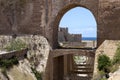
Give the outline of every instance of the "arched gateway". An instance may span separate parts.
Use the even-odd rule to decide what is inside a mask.
[[[73,55],[75,51],[76,52],[74,56],[79,55],[81,54],[85,56],[90,56],[85,59],[92,59],[87,61],[94,61],[89,54],[89,51],[90,50],[74,49],[59,49],[58,46],[58,36],[58,26],[59,22],[64,14],[69,10],[76,7],[83,7],[89,9],[93,14],[96,20],[97,24],[97,47],[105,40],[119,40],[120,38],[120,26],[119,28],[120,22],[120,0],[25,0],[25,2],[21,4],[15,3],[17,5],[15,5],[11,6],[11,3],[6,5],[1,4],[1,1],[0,4],[0,35],[11,35],[15,34],[20,35],[27,35],[32,34],[37,35],[41,35],[47,38],[47,39],[51,46],[51,49],[48,61],[47,63],[48,63],[45,76],[46,76],[46,80],[62,80],[65,75],[61,74],[63,73],[65,74],[69,73],[72,68],[71,67],[62,67],[69,62],[70,59],[72,63],[71,55]],[[94,52],[94,50],[90,51],[90,53],[93,54],[92,56],[94,57]],[[92,73],[88,76],[91,77]],[[71,71],[74,72],[79,72],[77,71]],[[14,11],[13,9],[12,7],[14,7]],[[63,62],[65,63],[63,66]],[[4,3],[4,0],[0,0],[3,1]],[[66,65],[68,66],[70,64]],[[13,3],[14,5],[14,2],[12,2]],[[67,54],[67,59],[66,57]],[[20,1],[22,0],[18,0]]]
[[[98,19],[97,16],[98,15],[97,12],[96,12],[91,8],[90,8],[85,5],[83,5],[79,3],[72,3],[74,4],[70,4],[64,7],[60,10],[55,18],[53,25],[53,39],[54,43],[53,41],[54,44],[53,44],[56,48],[58,45],[58,33],[59,23],[64,14],[71,9],[75,8],[76,7],[82,7],[87,9],[91,11],[93,14],[97,22]]]
[[[94,64],[95,50],[91,48],[84,48],[84,49],[72,47],[72,49],[70,48],[65,47],[61,49],[62,48],[57,48],[59,47],[58,40],[58,33],[59,23],[64,14],[71,9],[77,7],[83,7],[88,9],[91,10],[94,15],[97,21],[97,12],[94,10],[97,10],[92,8],[94,7],[90,7],[90,6],[86,4],[82,4],[79,2],[74,2],[76,3],[72,2],[74,3],[71,2],[71,4],[67,4],[62,8],[60,9],[54,18],[53,23],[53,36],[52,34],[53,38],[52,37],[53,41],[53,46],[54,50],[51,52],[52,58],[53,56],[52,60],[52,64],[53,66],[51,68],[51,80],[65,80],[63,79],[67,80],[67,78],[71,79],[72,80],[80,80],[82,79],[87,80],[91,80],[93,75]],[[85,61],[80,63],[76,63],[75,57],[81,57],[85,59]],[[76,61],[79,62],[79,60]]]

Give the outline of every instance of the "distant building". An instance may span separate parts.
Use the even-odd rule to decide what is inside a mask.
[[[61,42],[81,42],[82,36],[81,34],[72,34],[68,33],[68,28],[62,28],[60,27],[58,31],[58,41]]]

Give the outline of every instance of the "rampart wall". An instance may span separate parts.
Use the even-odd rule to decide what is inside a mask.
[[[62,28],[60,27],[58,31],[58,41],[61,42],[81,42],[82,36],[81,34],[71,34],[68,32],[68,28]]]
[[[45,36],[53,48],[54,45],[54,49],[58,44],[57,42],[58,36],[58,31],[59,23],[64,14],[69,10],[76,7],[83,7],[88,9],[92,12],[95,17],[97,24],[97,33],[98,47],[104,40],[108,39],[109,40],[119,40],[120,35],[119,26],[120,24],[119,22],[120,18],[119,20],[120,13],[119,15],[120,9],[120,0],[89,0],[91,1],[85,0],[65,0],[67,1],[61,0],[32,0],[34,1],[29,0],[25,0],[25,2],[21,4],[19,4],[21,0],[18,0],[18,3],[15,2],[15,0],[12,0],[11,3],[16,5],[10,6],[10,4],[4,0],[1,0],[0,3],[0,34],[5,35],[18,34],[16,35],[27,34],[37,34]],[[7,5],[2,5],[5,4]]]

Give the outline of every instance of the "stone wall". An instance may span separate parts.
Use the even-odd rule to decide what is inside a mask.
[[[98,62],[97,64],[98,55],[101,54],[105,54],[111,58],[109,59],[113,59],[113,57],[115,53],[119,43],[120,43],[120,40],[106,40],[97,48],[95,58],[94,72],[94,78],[96,78],[98,74],[98,68],[97,70]]]
[[[45,1],[43,0],[33,0],[35,1],[29,0],[11,0],[13,1],[9,0],[0,0],[0,34],[41,34],[41,35],[43,34],[45,25],[46,25],[45,21],[44,17],[45,19]]]
[[[97,22],[97,35],[98,39],[97,40],[98,46],[107,39],[110,40],[119,40],[120,38],[120,33],[119,28],[120,22],[120,0],[23,0],[23,1],[27,1],[27,2],[19,4],[19,1],[21,1],[21,0],[0,0],[0,34],[6,35],[15,34],[19,35],[23,34],[27,34],[27,35],[25,38],[24,36],[24,38],[31,48],[30,55],[28,55],[32,62],[43,64],[45,60],[45,64],[47,61],[47,59],[45,59],[49,57],[44,57],[44,59],[41,58],[41,55],[41,54],[48,55],[49,48],[46,45],[47,39],[52,48],[57,48],[58,44],[58,31],[59,23],[63,15],[69,10],[76,7],[81,6],[79,7],[84,7],[90,10],[93,14],[94,15]],[[41,39],[41,37],[37,37],[40,35],[42,35],[47,38],[46,42],[44,43],[44,39]],[[33,34],[36,35],[37,33],[37,36],[34,36],[28,35],[29,34]],[[42,66],[38,66],[40,67],[39,69],[43,68]],[[11,39],[7,38],[6,41]],[[42,46],[39,45],[39,41],[41,45],[42,43]],[[35,59],[37,58],[35,57],[40,57],[40,58]],[[35,56],[33,57],[31,59],[31,56]],[[40,59],[44,60],[43,62]],[[11,5],[12,3],[12,7]]]
[[[60,46],[66,48],[94,48],[92,49],[96,48],[96,41],[85,41],[83,42],[66,42],[60,43]]]
[[[99,5],[98,1],[100,0],[89,0],[91,1],[85,0],[65,0],[67,1],[61,0],[52,0],[51,3],[52,1],[52,5],[51,10],[52,8],[51,13],[51,17],[52,23],[51,21],[52,27],[50,27],[54,29],[53,30],[51,34],[53,34],[53,36],[51,40],[53,44],[54,48],[56,47],[54,46],[58,46],[57,42],[58,40],[57,35],[58,37],[58,31],[59,23],[64,14],[71,9],[77,7],[83,7],[88,9],[92,12],[95,17],[96,21],[98,20],[98,3]]]
[[[50,48],[49,44],[46,39],[42,36],[36,35],[24,35],[22,36],[17,36],[16,39],[20,39],[21,40],[27,44],[28,45],[28,49],[29,49],[27,53],[27,59],[23,59],[19,61],[19,65],[15,68],[13,68],[10,73],[10,74],[7,74],[11,76],[12,77],[8,77],[11,79],[9,80],[16,80],[14,77],[15,74],[16,76],[18,75],[14,73],[11,74],[11,72],[13,72],[14,69],[16,70],[16,68],[20,68],[18,72],[19,72],[19,76],[21,73],[21,77],[24,72],[25,71],[26,71],[25,73],[26,75],[29,74],[34,78],[35,78],[33,73],[31,75],[32,69],[31,71],[31,67],[35,68],[38,72],[42,73],[43,80],[48,80],[49,72],[47,72],[47,70],[49,67],[48,63],[49,53]],[[0,48],[4,48],[2,47],[7,44],[14,39],[16,38],[12,38],[12,36],[5,36],[1,35],[0,38]],[[18,76],[20,79],[25,80],[26,80],[25,77],[23,76],[24,78],[21,78]],[[21,71],[21,70],[24,70],[22,74]],[[2,80],[4,80],[3,78]]]
[[[99,42],[98,46],[99,45],[105,40],[120,40],[120,33],[119,29],[120,21],[120,13],[119,15],[120,11],[120,0],[99,0],[99,7],[98,11],[99,9],[98,14],[98,29],[97,31],[98,35],[97,33],[98,39],[98,44]]]
[[[26,57],[28,49],[23,49],[19,51],[14,51],[8,52],[4,54],[0,54],[0,60],[3,59],[9,59],[13,57],[15,57],[19,60],[20,59],[24,59]]]
[[[82,38],[82,34],[68,34],[68,42],[81,42]]]
[[[97,18],[97,12],[98,0],[94,0],[90,1],[86,0],[83,1],[79,0],[65,0],[67,1],[62,0],[58,1],[60,0],[33,0],[35,1],[29,0],[12,0],[14,1],[8,0],[0,0],[0,34],[8,35],[11,34],[39,34],[45,36],[48,40],[51,45],[51,46],[56,45],[57,47],[58,43],[57,45],[58,28],[59,22],[64,13],[71,9],[72,8],[79,6],[82,6],[87,8],[91,10],[95,15]],[[10,6],[11,5],[13,6]]]
[[[58,41],[63,42],[64,42],[68,41],[68,36],[69,32],[68,34],[68,28],[62,28],[60,27],[58,31]]]
[[[60,27],[58,31],[58,42],[81,42],[82,35],[80,34],[71,34],[68,32],[68,28],[62,28]]]
[[[119,15],[120,7],[120,0],[89,0],[91,1],[85,0],[65,0],[67,1],[61,0],[33,0],[35,1],[28,0],[24,0],[26,2],[19,2],[23,0],[13,0],[14,1],[8,0],[0,0],[0,34],[39,34],[45,36],[48,40],[52,47],[53,45],[56,46],[57,46],[58,33],[58,29],[59,23],[63,15],[69,10],[75,7],[79,7],[78,6],[87,8],[88,9],[92,12],[95,17],[97,24],[97,30],[98,42],[98,46],[106,39],[110,39],[119,40],[120,32],[119,33],[119,28],[120,22],[119,24],[120,17],[119,19],[120,13]],[[9,5],[13,4],[12,5],[12,6]]]

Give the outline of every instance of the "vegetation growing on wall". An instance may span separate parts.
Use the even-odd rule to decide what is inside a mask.
[[[119,44],[115,54],[113,58],[112,64],[113,63],[114,64],[120,64],[120,44]]]
[[[120,65],[120,43],[119,43],[115,54],[112,61],[112,65],[111,72],[114,72],[118,70]]]
[[[110,72],[110,68],[109,68],[111,65],[111,61],[109,57],[104,54],[100,55],[99,54],[98,61],[98,68],[100,72],[101,70],[105,72]]]
[[[120,65],[120,45],[118,45],[118,47],[114,56],[112,60],[110,60],[110,58],[104,54],[99,55],[98,58],[98,66],[99,74],[102,76],[103,75],[107,77],[109,77],[108,73],[112,72],[112,73],[118,70]],[[101,77],[101,79],[102,79],[102,78]]]
[[[5,77],[9,80],[9,78],[7,74],[6,70],[11,68],[12,67],[14,66],[12,65],[17,65],[18,63],[18,61],[16,57],[13,57],[9,59],[4,59],[0,60],[0,65],[1,71]]]
[[[10,68],[14,65],[17,65],[18,63],[18,61],[16,57],[13,57],[9,59],[4,59],[0,60],[0,67],[3,68],[9,69]]]
[[[112,65],[111,62],[110,58],[104,54],[102,54],[98,56],[98,66],[99,74],[100,74],[102,78],[101,79],[103,78],[104,80],[103,76],[106,76],[104,77],[109,78],[109,74],[111,66]]]
[[[36,69],[31,67],[31,69],[35,76],[37,80],[42,80],[42,74],[37,71]]]
[[[108,80],[104,78],[101,78],[103,79],[99,79],[102,80]]]
[[[9,44],[5,45],[5,47],[4,48],[8,51],[19,50],[23,49],[27,47],[26,43],[19,39],[15,39],[17,40],[12,40]]]
[[[84,56],[77,55],[73,56],[73,58],[76,64],[84,63],[86,61],[86,57]]]

